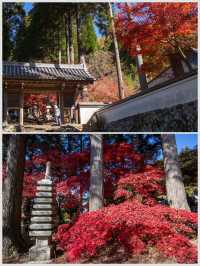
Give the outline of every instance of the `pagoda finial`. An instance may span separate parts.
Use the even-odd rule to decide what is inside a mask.
[[[49,161],[47,161],[46,166],[45,179],[49,179],[51,175],[51,162]]]

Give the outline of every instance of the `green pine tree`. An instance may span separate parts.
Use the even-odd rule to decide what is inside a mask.
[[[82,48],[85,54],[93,53],[98,49],[98,45],[97,38],[94,28],[93,21],[91,16],[87,16],[83,25],[82,28],[81,36]]]

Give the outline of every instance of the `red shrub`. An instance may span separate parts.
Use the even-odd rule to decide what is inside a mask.
[[[159,204],[153,207],[150,207],[140,203],[136,200],[129,201],[126,201],[118,205],[114,205],[92,212],[87,213],[80,215],[77,221],[70,228],[62,225],[58,227],[58,232],[54,235],[54,239],[65,252],[66,259],[71,262],[78,261],[81,257],[88,256],[93,256],[97,253],[99,248],[104,247],[110,242],[117,242],[127,250],[131,254],[141,254],[151,246],[157,247],[159,251],[168,256],[175,258],[178,262],[195,263],[197,259],[197,255],[196,248],[190,243],[189,238],[195,231],[194,226],[197,222],[197,215],[189,212],[176,210]],[[181,236],[179,230],[182,225],[183,229]]]
[[[150,205],[154,205],[157,203],[155,199],[157,195],[158,196],[164,194],[165,191],[162,185],[163,178],[164,174],[164,172],[158,168],[154,166],[144,166],[143,169],[139,171],[134,173],[130,172],[120,176],[117,182],[117,189],[115,192],[115,199],[123,196],[126,198],[130,198],[130,197],[132,191],[132,197],[133,196],[138,195],[140,195],[142,202],[147,204]],[[128,192],[127,190],[131,191],[131,192],[127,193]]]

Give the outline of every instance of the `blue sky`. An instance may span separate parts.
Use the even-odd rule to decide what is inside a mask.
[[[176,139],[177,149],[178,153],[180,153],[185,147],[192,148],[196,146],[198,142],[198,138],[197,134],[175,134]],[[163,158],[162,150],[160,151],[162,152],[158,155],[157,160],[162,160]]]
[[[178,152],[180,152],[184,147],[188,146],[189,148],[193,148],[196,144],[197,146],[198,141],[197,134],[176,134],[176,140]]]
[[[24,8],[27,14],[29,12],[32,7],[32,3],[24,3]]]

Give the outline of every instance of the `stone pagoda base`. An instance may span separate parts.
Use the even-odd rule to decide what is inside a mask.
[[[42,261],[49,261],[52,256],[52,249],[47,240],[45,239],[43,240],[42,238],[41,240],[37,239],[36,244],[32,247],[29,250],[29,260],[32,261],[37,261],[35,262]]]

